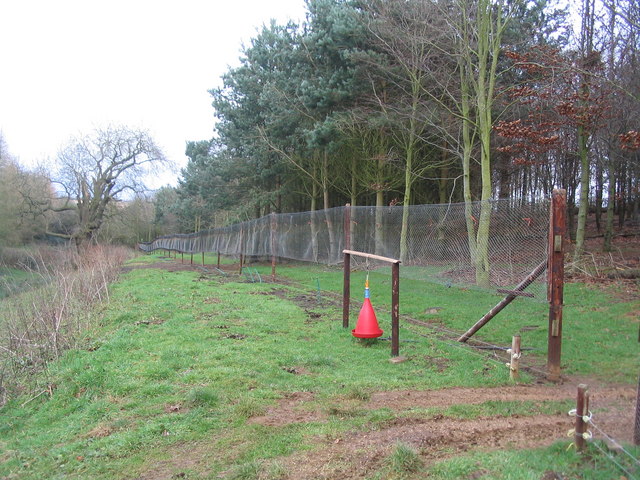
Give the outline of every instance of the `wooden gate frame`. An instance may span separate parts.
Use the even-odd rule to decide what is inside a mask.
[[[343,327],[348,329],[349,325],[350,297],[350,259],[352,255],[376,260],[391,263],[392,270],[391,327],[391,356],[395,357],[399,356],[399,270],[400,260],[351,250],[343,250],[344,258],[344,274],[343,297]]]

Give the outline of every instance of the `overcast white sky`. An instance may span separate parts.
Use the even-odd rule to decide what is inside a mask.
[[[273,18],[283,23],[290,19],[302,21],[305,11],[304,0],[0,0],[0,129],[11,153],[27,166],[54,159],[58,150],[73,136],[88,133],[95,127],[112,123],[147,129],[163,148],[167,156],[181,167],[186,164],[185,141],[212,138],[214,115],[208,90],[221,84],[220,78],[230,65],[237,66],[243,41],[247,45],[260,26]],[[161,183],[176,182],[171,178],[164,178]]]

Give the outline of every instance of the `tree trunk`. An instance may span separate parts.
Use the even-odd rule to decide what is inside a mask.
[[[311,237],[313,260],[314,262],[318,262],[318,239],[317,212],[316,214],[317,206],[318,184],[314,181],[312,184],[312,189],[311,204],[310,208],[311,212],[310,226],[311,230]]]
[[[333,222],[329,210],[330,206],[329,191],[329,178],[328,153],[326,150],[323,152],[322,171],[323,201],[323,206],[325,215],[327,231],[329,239],[328,261],[330,262],[339,261],[340,257],[336,251],[336,243]]]
[[[603,251],[608,252],[612,251],[613,228],[614,222],[615,200],[616,187],[615,169],[610,156],[608,172],[607,206],[604,237]]]
[[[465,73],[461,73],[462,96],[461,101],[463,123],[462,125],[463,147],[462,157],[463,175],[463,195],[465,207],[465,218],[467,229],[467,237],[469,249],[470,259],[473,265],[476,265],[476,220],[473,214],[473,209],[471,187],[471,177],[470,173],[471,165],[471,154],[473,147],[473,143],[471,137],[471,126],[470,111],[469,86],[464,74]],[[462,66],[460,71],[464,71],[464,66]]]
[[[438,255],[440,259],[444,259],[446,255],[445,219],[445,212],[442,206],[439,210],[439,215],[437,229],[437,241]],[[446,164],[441,169],[441,173],[439,183],[439,203],[441,206],[448,202],[447,193],[447,186],[448,182],[449,168]],[[444,161],[446,156],[446,150],[443,149],[442,157]]]
[[[589,207],[589,191],[590,169],[587,146],[588,136],[582,127],[578,127],[578,153],[580,161],[580,194],[577,223],[575,247],[573,258],[574,262],[577,261],[584,251],[584,244],[586,228],[586,223]]]
[[[417,141],[417,122],[416,115],[418,108],[418,93],[414,84],[412,108],[412,112],[410,120],[410,127],[407,140],[405,158],[405,187],[404,191],[402,219],[400,242],[400,258],[401,262],[406,263],[408,259],[408,240],[409,218],[409,212],[411,201],[411,192],[413,180],[413,172]]]
[[[602,214],[603,192],[604,187],[603,170],[600,162],[599,161],[596,168],[595,189],[595,217],[597,232],[601,234],[602,228]]]
[[[400,261],[406,264],[408,252],[408,238],[409,216],[409,210],[411,199],[411,173],[410,168],[412,168],[413,154],[413,150],[412,148],[407,151],[405,171],[405,185],[403,201],[402,219],[400,241]]]
[[[383,218],[384,196],[384,192],[380,189],[376,189],[375,230],[375,253],[378,255],[385,256],[387,252],[385,251],[384,244],[384,231]]]

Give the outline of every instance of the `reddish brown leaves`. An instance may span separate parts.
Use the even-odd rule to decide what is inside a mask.
[[[621,143],[621,148],[624,150],[633,151],[637,151],[640,147],[640,132],[632,130],[624,134],[618,135]]]

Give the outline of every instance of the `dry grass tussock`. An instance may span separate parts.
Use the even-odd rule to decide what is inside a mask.
[[[110,300],[108,286],[117,278],[123,262],[132,256],[132,251],[124,247],[102,246],[91,246],[79,253],[74,248],[56,248],[44,247],[7,258],[7,263],[30,271],[30,280],[2,301],[2,315],[0,319],[0,407],[12,396],[36,388],[31,379],[33,373],[44,370],[48,362],[59,357],[65,350],[76,347],[84,332],[94,323],[94,305]]]

